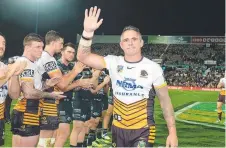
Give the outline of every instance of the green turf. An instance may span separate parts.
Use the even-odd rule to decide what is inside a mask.
[[[221,129],[214,128],[202,126],[203,125],[194,125],[186,123],[180,122],[176,122],[179,145],[181,147],[225,147],[225,130]],[[170,94],[175,111],[179,110],[195,102],[216,102],[218,96],[217,92],[192,91],[178,91],[172,90],[174,91],[170,91]],[[164,146],[165,144],[168,132],[165,121],[164,121],[161,109],[159,103],[158,99],[156,99],[155,107],[155,111],[156,131],[156,135],[155,146]],[[11,138],[10,125],[6,124],[5,139],[5,146],[10,148],[11,144]],[[217,119],[217,112],[215,118],[213,112],[210,117],[213,118]],[[65,145],[65,147],[69,146],[69,141],[67,141]],[[201,113],[200,116],[201,118]]]
[[[216,102],[199,102],[201,103],[197,104],[194,106],[179,114],[178,117],[180,119],[196,122],[203,123],[208,123],[212,125],[217,125],[222,127],[223,128],[226,126],[224,125],[225,119],[223,118],[220,123],[216,123]],[[223,112],[222,115],[224,118],[225,114],[225,106],[223,106],[222,108]]]

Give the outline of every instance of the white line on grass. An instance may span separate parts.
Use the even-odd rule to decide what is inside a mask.
[[[203,123],[192,121],[183,120],[178,118],[177,116],[183,112],[191,108],[196,105],[200,104],[202,102],[196,102],[186,107],[182,108],[182,109],[177,111],[176,113],[175,111],[175,117],[177,121],[185,122],[186,123],[198,125],[202,125],[210,127],[218,128],[222,129],[226,129],[226,128],[221,126],[209,124],[207,123]],[[207,103],[206,101],[205,103]]]
[[[196,105],[200,104],[200,102],[196,102],[186,107],[182,108],[182,109],[177,111],[175,114],[175,116],[177,116],[183,112],[191,108]]]

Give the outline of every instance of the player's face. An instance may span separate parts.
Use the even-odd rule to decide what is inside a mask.
[[[73,60],[75,56],[75,49],[74,49],[71,47],[67,46],[65,50],[63,52],[62,50],[62,55],[65,59],[66,60],[69,62],[73,61]]]
[[[133,56],[141,53],[141,49],[143,45],[143,40],[141,38],[140,34],[133,30],[128,30],[126,31],[122,34],[121,39],[120,45],[124,52],[126,56]]]
[[[55,41],[54,42],[55,51],[56,53],[60,53],[62,48],[63,48],[64,41],[61,37],[59,40]]]
[[[36,58],[34,59],[37,59],[41,57],[43,51],[44,43],[42,42],[33,41],[30,46],[30,48],[32,52],[32,56]]]
[[[6,46],[6,42],[3,36],[0,36],[0,57],[2,57],[4,55]]]

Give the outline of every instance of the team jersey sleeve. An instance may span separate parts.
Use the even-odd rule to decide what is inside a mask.
[[[20,81],[21,83],[24,82],[34,82],[35,68],[32,64],[33,63],[29,62],[26,67],[23,71],[19,76]]]
[[[111,55],[107,55],[109,56],[104,57],[105,66],[110,72],[111,70],[111,64],[112,64],[116,63],[114,62],[115,56]]]
[[[167,86],[167,84],[163,75],[163,71],[161,67],[157,64],[154,66],[153,75],[153,84],[155,88],[161,88],[165,86]]]
[[[45,59],[42,63],[43,67],[45,71],[48,75],[53,75],[55,73],[59,72],[60,70],[55,59],[53,57],[49,59]]]

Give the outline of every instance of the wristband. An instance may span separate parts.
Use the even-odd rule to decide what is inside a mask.
[[[93,38],[89,38],[85,37],[82,35],[81,38],[88,41],[92,39]]]

